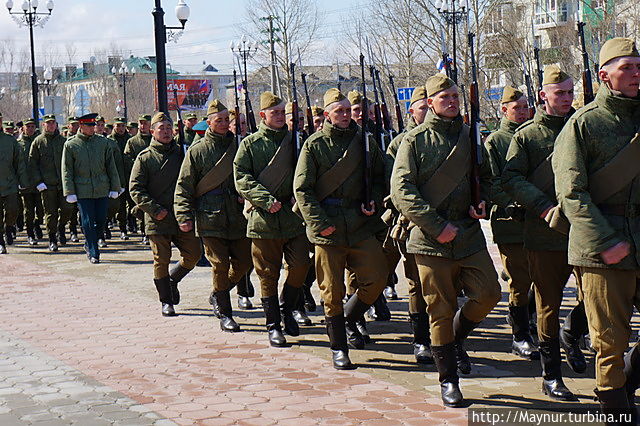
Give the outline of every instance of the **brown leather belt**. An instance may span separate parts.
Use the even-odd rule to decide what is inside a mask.
[[[603,214],[608,215],[630,217],[635,217],[640,216],[640,204],[602,204],[598,206],[600,210]]]

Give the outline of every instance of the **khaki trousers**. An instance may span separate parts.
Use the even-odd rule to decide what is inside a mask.
[[[568,263],[567,251],[536,251],[528,250],[527,254],[530,270],[530,274],[535,287],[538,337],[540,341],[549,341],[559,337],[559,315],[562,302],[564,289],[573,269]]]
[[[15,226],[17,218],[19,209],[18,204],[18,197],[17,193],[13,193],[6,196],[0,197],[0,232],[3,236],[6,230],[6,226]]]
[[[251,240],[247,238],[243,238],[232,240],[214,237],[202,237],[206,257],[212,265],[212,287],[214,292],[225,291],[230,289],[232,284],[239,282],[246,274],[250,269],[252,265],[251,256]]]
[[[599,390],[611,390],[623,387],[626,381],[623,356],[627,348],[631,332],[631,327],[630,323],[633,312],[633,306],[638,304],[640,300],[640,286],[638,282],[640,271],[636,270],[619,270],[600,268],[577,267],[576,272],[580,277],[591,341],[596,353],[596,385]]]
[[[301,288],[304,283],[310,264],[309,254],[310,250],[310,244],[305,233],[290,239],[252,239],[251,250],[254,268],[260,280],[262,298],[267,298],[278,294],[278,283],[284,257],[284,265],[287,285],[297,288]]]
[[[484,250],[462,259],[456,260],[441,257],[415,254],[415,257],[430,320],[431,338],[433,346],[443,346],[454,341],[453,319],[457,310],[457,295],[462,288],[468,299],[461,309],[464,317],[473,322],[478,323],[482,321],[501,299],[501,291],[496,272],[488,252]]]
[[[509,277],[508,285],[509,291],[509,306],[516,306],[518,307],[527,306],[529,302],[528,298],[528,294],[532,284],[532,279],[530,278],[527,254],[524,248],[523,244],[500,244],[498,246],[503,266]]]
[[[169,275],[169,266],[171,259],[171,246],[172,242],[178,249],[180,254],[180,264],[185,268],[190,270],[194,268],[201,256],[201,245],[200,240],[196,237],[194,232],[180,232],[175,235],[149,235],[148,237],[153,254],[154,262],[154,279],[160,279]]]
[[[53,186],[48,188],[41,193],[45,216],[44,215],[47,232],[49,236],[55,236],[58,230],[58,227],[64,227],[68,221],[73,211],[73,205],[66,202],[61,187],[55,187]]]
[[[346,292],[345,281],[345,269],[348,268],[357,278],[357,288],[355,292],[359,300],[368,305],[373,304],[383,290],[387,283],[388,273],[386,258],[380,242],[376,238],[372,237],[348,247],[343,246],[315,245],[316,275],[322,298],[324,302],[324,309],[326,317],[331,317],[343,314],[343,300]]]

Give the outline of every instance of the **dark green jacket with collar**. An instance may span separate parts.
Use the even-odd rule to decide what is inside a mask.
[[[4,197],[18,192],[19,186],[23,187],[27,187],[29,183],[26,171],[26,162],[22,149],[14,137],[0,131],[0,197]]]

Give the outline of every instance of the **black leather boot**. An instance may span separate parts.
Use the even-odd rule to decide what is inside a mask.
[[[180,303],[180,294],[178,288],[179,283],[191,270],[183,267],[179,262],[170,270],[171,284],[171,289],[173,304],[176,305]]]
[[[214,293],[214,296],[216,300],[219,311],[220,317],[220,327],[222,331],[231,332],[240,332],[240,327],[237,323],[232,316],[232,310],[230,294],[229,290],[225,290]]]
[[[368,331],[367,326],[365,315],[362,315],[356,322],[356,327],[362,336],[365,344],[371,343],[372,340]]]
[[[67,242],[66,232],[65,229],[65,225],[59,225],[58,228],[58,237],[59,245],[62,246],[66,246]]]
[[[348,343],[353,349],[364,349],[365,343],[364,339],[357,327],[356,323],[361,316],[371,307],[358,299],[357,294],[353,294],[344,305],[345,325]]]
[[[33,226],[35,237],[39,240],[43,238],[43,234],[42,230],[40,226],[41,222],[40,219],[36,219],[34,222],[34,226]]]
[[[383,291],[383,295],[384,295],[386,299],[393,300],[398,300],[398,296],[394,286],[398,283],[398,278],[395,272],[389,273],[387,285]]]
[[[345,319],[343,315],[338,315],[331,317],[325,317],[327,333],[329,338],[332,355],[333,368],[340,370],[351,370],[357,367],[351,363],[348,354],[348,348],[345,324]]]
[[[378,321],[389,321],[391,318],[391,313],[388,307],[384,294],[381,293],[371,307],[368,313],[371,319]]]
[[[462,394],[459,387],[459,378],[457,374],[457,366],[455,348],[454,342],[443,346],[431,346],[431,350],[433,355],[433,359],[439,374],[439,379],[441,390],[441,396],[444,405],[450,407],[462,407],[466,405]]]
[[[80,242],[79,241],[79,240],[76,227],[70,227],[70,241],[74,243]]]
[[[295,319],[300,326],[309,326],[313,325],[312,321],[308,316],[305,309],[304,296],[303,291],[304,293],[304,285],[301,290],[301,294],[299,295],[297,304],[296,308],[292,312]]]
[[[176,316],[176,314],[172,302],[171,290],[170,285],[171,280],[169,276],[159,279],[154,279],[154,282],[159,295],[159,299],[162,304],[162,316]]]
[[[301,291],[301,289],[293,287],[285,283],[281,295],[281,310],[284,326],[284,332],[291,336],[299,336],[300,332],[298,323],[294,317],[293,311],[297,306]]]
[[[529,360],[538,360],[540,356],[529,333],[529,321],[528,306],[509,306],[509,315],[511,319],[510,322],[512,326],[513,339],[512,346],[512,353]]]
[[[305,307],[305,310],[309,312],[315,312],[317,308],[317,305],[311,291],[314,282],[316,277],[315,273],[315,269],[312,265],[309,270],[303,286],[303,295]]]
[[[601,413],[621,421],[605,422],[606,426],[633,425],[632,412],[628,402],[626,389],[625,387],[616,389],[603,391],[599,390],[595,390],[601,409]]]
[[[32,246],[36,246],[37,245],[37,241],[35,235],[33,227],[27,227],[28,244]]]
[[[5,235],[6,233],[6,244],[9,245],[13,245],[14,241],[14,231],[13,227],[8,226],[7,225]]]
[[[280,309],[279,304],[278,297],[274,295],[267,298],[261,298],[266,320],[266,325],[268,332],[270,345],[276,347],[286,347],[287,343],[284,334],[282,333]]]
[[[542,379],[543,377],[542,389],[543,393],[547,395],[553,399],[565,401],[575,401],[576,397],[565,385],[562,378],[561,368],[560,341],[556,338],[549,341],[540,341],[539,346],[540,356],[542,368]]]
[[[638,424],[638,415],[635,403],[635,393],[638,387],[640,387],[640,342],[637,342],[632,348],[624,357],[624,361],[625,365],[624,370],[626,378],[626,384],[625,386],[629,405],[633,419],[634,424]]]
[[[461,374],[469,374],[471,371],[471,361],[464,347],[464,342],[471,332],[476,328],[479,323],[475,323],[469,320],[462,314],[461,310],[458,310],[453,320],[454,338],[454,344],[457,362],[458,370]]]
[[[253,286],[250,280],[250,271],[237,283],[238,307],[244,310],[249,310],[253,308],[253,305],[250,299],[252,297],[256,294]]]
[[[529,330],[531,336],[537,336],[537,309],[535,295],[535,291],[532,287],[528,292],[528,296],[529,304],[528,302],[529,322]]]
[[[580,374],[586,372],[586,359],[580,347],[579,342],[580,338],[588,332],[588,327],[586,315],[583,302],[579,302],[571,311],[566,318],[559,335],[560,344],[565,353],[567,362],[573,371]]]
[[[434,362],[433,356],[430,348],[431,344],[430,340],[429,319],[428,314],[424,313],[414,313],[409,315],[413,334],[413,341],[414,355],[418,364],[433,364]]]

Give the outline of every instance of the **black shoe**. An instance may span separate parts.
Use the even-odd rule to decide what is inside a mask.
[[[38,244],[36,240],[33,236],[28,236],[28,245],[33,246],[39,245]]]
[[[539,345],[539,349],[542,368],[542,379],[543,377],[542,389],[543,393],[553,399],[564,401],[574,401],[578,399],[575,396],[565,385],[562,378],[561,368],[560,341],[556,338],[549,341],[541,341]]]
[[[14,241],[14,236],[12,230],[8,229],[10,228],[8,226],[5,235],[6,233],[6,245],[10,245],[9,246],[13,245]]]
[[[372,320],[379,321],[391,321],[391,313],[388,307],[387,302],[383,294],[381,293],[376,300],[369,310],[369,315]]]
[[[268,329],[268,336],[269,342],[272,347],[287,347],[288,345],[285,337],[281,329],[280,325],[276,328],[272,328]]]
[[[369,306],[358,299],[357,294],[353,294],[344,305],[345,326],[348,344],[351,347],[355,349],[364,349],[365,345],[364,337],[358,329],[357,322],[369,308]]]
[[[90,257],[90,259],[89,259],[91,264],[99,264],[100,262],[100,260],[98,258],[94,257]]]
[[[334,369],[343,370],[351,370],[357,367],[351,363],[348,354],[348,349],[345,324],[345,319],[343,315],[339,315],[332,317],[325,317],[326,327],[332,353],[332,361]]]
[[[388,286],[384,289],[383,293],[386,299],[391,300],[397,300],[399,299],[396,291],[394,287]]]
[[[253,305],[249,297],[242,296],[238,296],[238,305],[239,309],[245,310],[249,310],[253,309]]]
[[[525,359],[532,360],[540,360],[540,354],[533,343],[530,336],[528,338],[523,340],[517,340],[514,336],[512,343],[512,353],[516,355]]]
[[[49,243],[49,247],[48,247],[50,252],[57,252],[58,250],[58,246],[56,242],[54,241],[50,241]]]
[[[306,312],[299,310],[293,310],[292,313],[294,318],[299,325],[304,326],[309,326],[313,325],[313,323],[309,317],[307,316]]]
[[[79,241],[79,239],[77,233],[73,233],[73,231],[70,236],[70,241],[74,243],[78,243]]]
[[[141,244],[144,245],[149,245],[149,241],[147,236],[145,235],[144,235],[141,241]]]
[[[120,233],[120,238],[122,241],[126,241],[130,239],[129,238],[128,234],[124,231]]]
[[[231,300],[229,290],[215,292],[214,297],[218,307],[220,315],[220,327],[222,331],[229,332],[239,332],[240,328],[236,321],[232,317],[232,311]]]
[[[220,319],[220,327],[222,331],[229,332],[239,332],[241,331],[240,327],[235,320],[231,317],[221,316]]]
[[[105,240],[110,240],[112,237],[111,231],[108,226],[106,226],[104,231],[105,235]]]
[[[364,343],[367,344],[371,342],[372,340],[369,333],[367,329],[366,322],[364,315],[361,317],[356,322],[356,327],[362,336]]]
[[[173,305],[167,303],[163,303],[162,306],[162,315],[166,317],[168,317],[177,316],[177,315],[174,309]]]
[[[59,245],[64,247],[67,243],[67,240],[64,229],[63,229],[59,231],[58,236]]]
[[[180,295],[178,285],[181,281],[191,270],[184,267],[179,263],[170,269],[169,275],[171,280],[171,289],[173,304],[177,306],[180,302]]]
[[[509,313],[508,318],[512,328],[513,339],[512,344],[512,353],[525,359],[534,360],[538,360],[540,356],[529,333],[529,320],[528,305],[523,306],[509,306]]]
[[[43,234],[42,230],[39,225],[35,225],[34,227],[34,231],[36,239],[38,239],[38,240],[43,238]]]
[[[555,400],[564,401],[576,401],[578,400],[572,392],[568,389],[564,383],[562,378],[559,377],[554,379],[543,379],[542,388],[542,392],[546,395]]]
[[[439,379],[441,390],[441,397],[444,405],[450,407],[462,407],[466,405],[465,401],[459,387],[459,378],[457,374],[457,369],[455,349],[453,342],[443,346],[432,346],[431,349],[433,354],[433,358],[439,374]]]
[[[464,347],[464,342],[471,332],[476,328],[479,323],[475,323],[469,320],[463,315],[461,310],[457,310],[453,323],[455,343],[454,345],[458,367],[461,374],[469,374],[471,371],[471,361]]]
[[[105,240],[101,238],[101,239],[98,240],[98,245],[100,248],[104,248],[108,247],[108,246]]]
[[[294,336],[299,336],[300,332],[299,325],[294,316],[293,311],[297,306],[301,291],[301,289],[293,287],[285,283],[281,295],[281,311],[284,327],[284,331],[287,335]]]
[[[418,364],[433,364],[434,362],[430,347],[431,343],[430,341],[429,322],[428,315],[425,313],[414,313],[410,315],[410,321],[413,333],[413,339],[414,355]]]
[[[4,242],[1,235],[0,236],[0,254],[6,254],[7,252],[7,250]]]
[[[266,320],[266,324],[270,345],[274,347],[287,347],[287,341],[282,332],[281,323],[281,315],[278,297],[274,295],[270,297],[261,299]]]

